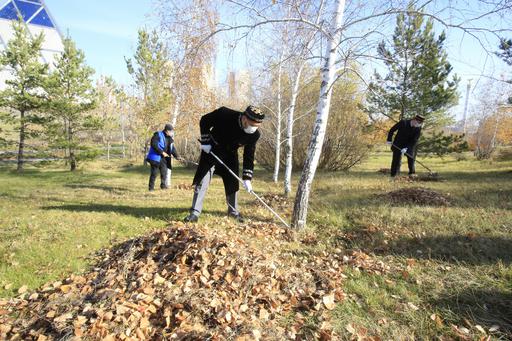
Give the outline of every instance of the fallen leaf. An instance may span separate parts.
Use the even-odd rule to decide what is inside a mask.
[[[332,294],[324,296],[322,299],[323,303],[328,310],[332,310],[334,309],[336,305],[334,301],[334,293],[332,293]]]
[[[262,308],[261,308],[259,312],[259,318],[262,320],[266,320],[264,321],[268,320],[269,316],[270,315],[266,309]]]
[[[350,334],[354,335],[356,334],[356,330],[354,326],[352,325],[354,324],[347,324],[345,328]]]
[[[489,327],[489,332],[495,332],[499,330],[500,328],[500,326],[496,325],[492,325],[490,329]]]
[[[61,287],[60,285],[60,289],[63,293],[67,293],[70,292],[72,287],[69,285],[62,285]]]
[[[484,334],[486,334],[486,333],[483,327],[479,325],[475,325],[475,328],[480,332]]]

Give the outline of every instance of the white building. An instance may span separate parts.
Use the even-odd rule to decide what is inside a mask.
[[[0,50],[4,50],[8,42],[13,36],[12,21],[21,17],[25,23],[31,35],[35,36],[42,32],[45,38],[42,46],[41,57],[41,61],[48,63],[52,68],[56,55],[63,53],[62,35],[58,28],[54,19],[48,9],[43,0],[0,0]],[[0,70],[0,88],[2,88],[8,75],[8,70]]]

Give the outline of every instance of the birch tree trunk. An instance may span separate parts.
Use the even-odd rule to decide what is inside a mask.
[[[278,180],[280,166],[281,144],[281,129],[282,107],[282,91],[281,87],[282,67],[284,52],[282,52],[279,59],[278,78],[278,83],[277,85],[278,89],[277,98],[277,110],[276,117],[277,115],[276,133],[276,137],[275,144],[276,142],[275,153],[275,161],[273,177],[273,180],[276,184]]]
[[[180,107],[179,102],[179,98],[177,98],[175,104],[174,103],[174,108],[173,112],[172,119],[171,123],[174,128],[176,125],[179,114]]]
[[[325,65],[321,70],[322,81],[317,109],[317,116],[312,135],[308,148],[307,156],[298,186],[292,216],[292,226],[299,229],[305,227],[307,215],[311,187],[319,160],[324,140],[330,108],[330,103],[332,91],[332,86],[335,80],[335,63],[337,52],[341,39],[341,29],[345,5],[345,0],[337,0],[337,6],[335,17],[335,23],[332,29],[329,39],[328,49],[326,55]]]
[[[288,112],[287,122],[286,145],[286,163],[285,170],[284,189],[284,193],[287,197],[291,192],[291,179],[293,164],[293,128],[295,117],[295,111],[296,103],[299,91],[300,81],[303,69],[305,64],[302,64],[299,69],[297,73],[294,81],[294,85],[292,90],[292,94],[290,102],[290,106]]]

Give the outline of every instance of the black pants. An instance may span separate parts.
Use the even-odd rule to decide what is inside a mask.
[[[400,173],[401,162],[402,156],[400,149],[393,147],[392,149],[393,155],[391,167],[391,176],[393,177]],[[409,175],[414,174],[415,174],[415,159],[406,155],[408,163],[409,173]],[[409,151],[406,153],[412,155],[410,156],[414,156],[415,152],[411,153]]]
[[[160,173],[160,188],[162,189],[166,189],[168,188],[168,184],[166,183],[168,167],[167,169],[167,163],[165,159],[166,158],[161,158],[161,161],[159,162],[152,160],[147,160],[151,166],[151,171],[149,181],[149,191],[154,190],[155,183],[158,173]]]

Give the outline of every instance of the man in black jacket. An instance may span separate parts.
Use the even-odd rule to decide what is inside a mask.
[[[415,174],[415,168],[416,146],[421,133],[421,129],[424,119],[421,115],[416,115],[412,120],[402,120],[395,124],[389,131],[387,139],[387,144],[390,145],[393,153],[391,168],[391,177],[396,176],[400,171],[401,161],[402,155],[406,154],[408,161],[409,175]],[[395,137],[393,141],[393,134],[398,131]]]
[[[172,124],[166,124],[163,130],[155,132],[152,137],[150,145],[150,149],[146,159],[149,163],[151,167],[151,171],[149,181],[149,191],[153,191],[157,175],[160,172],[161,181],[160,188],[165,189],[169,188],[170,183],[170,173],[172,168],[171,159],[171,155],[178,159],[180,158],[174,145],[174,130]]]
[[[237,194],[239,187],[239,182],[224,166],[218,163],[209,152],[214,152],[235,174],[239,174],[238,148],[244,147],[243,156],[243,166],[242,177],[244,186],[247,191],[252,192],[251,181],[253,177],[254,159],[256,144],[260,136],[258,129],[265,116],[257,107],[248,106],[244,112],[237,111],[224,107],[218,109],[201,117],[200,121],[201,143],[201,152],[199,164],[193,181],[194,193],[190,214],[185,218],[185,222],[196,222],[202,210],[203,203],[209,184],[214,173],[222,177],[224,186],[229,216],[241,222],[243,221],[238,209]]]

